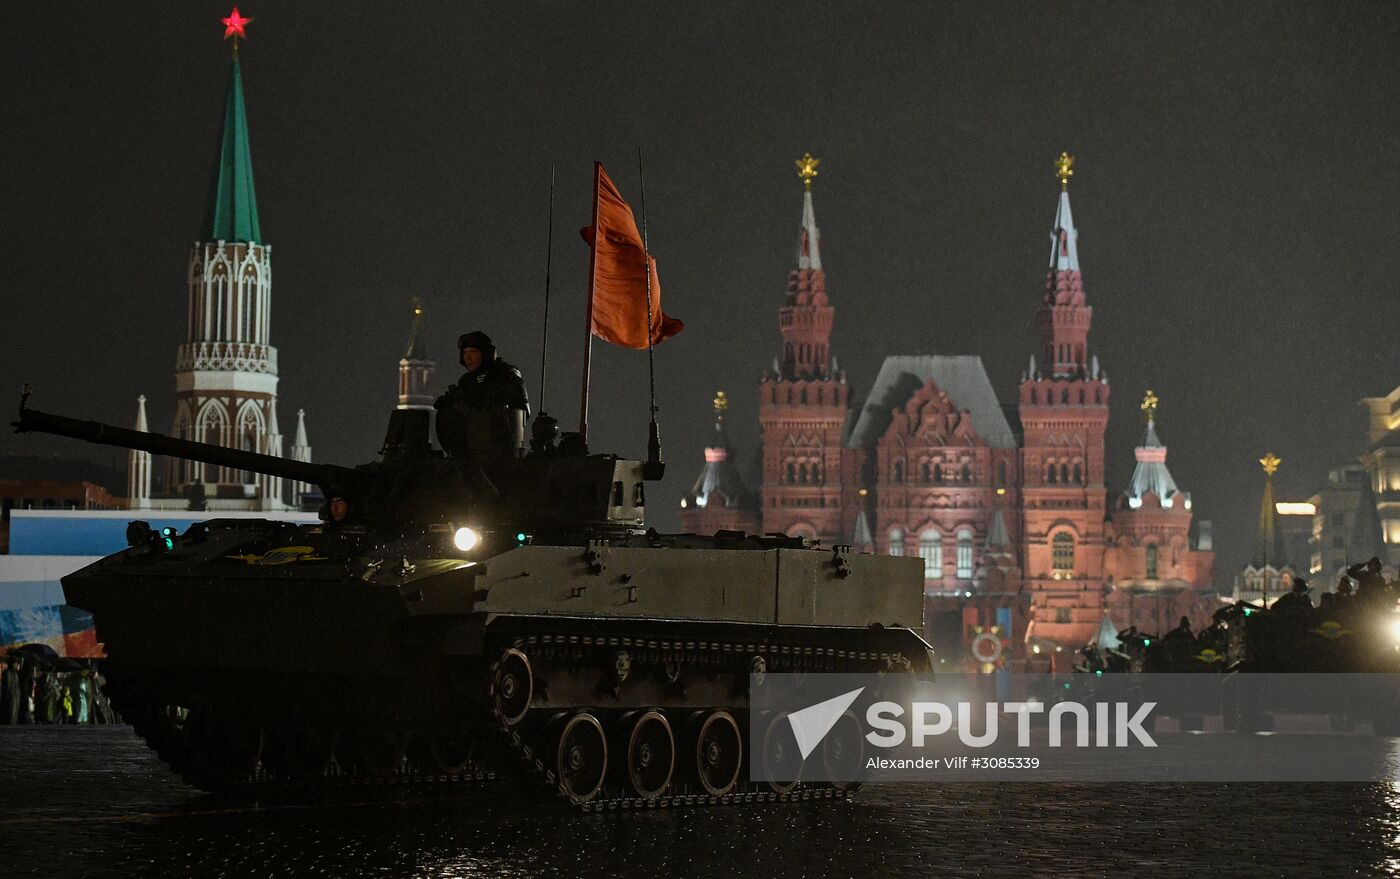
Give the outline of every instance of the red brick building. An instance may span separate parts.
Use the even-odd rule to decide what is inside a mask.
[[[1167,449],[1158,438],[1155,425],[1157,398],[1149,390],[1142,407],[1148,418],[1143,443],[1135,449],[1136,466],[1130,486],[1117,499],[1106,534],[1108,548],[1105,563],[1108,611],[1117,629],[1135,626],[1141,631],[1162,633],[1176,626],[1182,616],[1189,618],[1195,630],[1209,625],[1219,602],[1209,591],[1215,568],[1208,523],[1201,523],[1194,546],[1191,537],[1193,511],[1190,493],[1179,490],[1166,465]]]
[[[838,368],[832,340],[836,314],[827,290],[811,188],[816,162],[808,157],[797,162],[805,187],[797,257],[778,316],[783,351],[760,381],[759,398],[763,473],[757,512],[762,531],[808,536],[825,544],[851,544],[857,549],[924,558],[927,636],[952,663],[971,662],[971,642],[989,633],[1001,647],[993,652],[983,642],[981,667],[1069,667],[1076,650],[1094,637],[1108,612],[1116,624],[1161,632],[1155,621],[1208,610],[1212,557],[1191,547],[1189,497],[1152,480],[1165,473],[1165,454],[1150,423],[1138,465],[1152,471],[1123,495],[1110,521],[1105,473],[1105,432],[1109,417],[1110,385],[1089,344],[1093,312],[1085,292],[1068,190],[1072,159],[1063,155],[1057,165],[1062,186],[1051,234],[1052,250],[1038,313],[1039,344],[1020,380],[1014,410],[1004,409],[977,355],[887,356],[863,404],[854,407],[845,373]],[[707,468],[682,513],[689,530],[708,531],[693,509]],[[736,511],[726,510],[726,522],[740,521]]]

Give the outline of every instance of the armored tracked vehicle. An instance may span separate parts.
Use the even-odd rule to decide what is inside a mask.
[[[212,518],[178,534],[131,523],[127,548],[62,579],[67,601],[94,614],[114,705],[170,766],[192,784],[212,791],[261,784],[333,784],[366,780],[523,778],[583,809],[847,797],[852,785],[749,782],[751,761],[790,761],[778,736],[749,741],[749,676],[778,672],[921,672],[931,669],[929,649],[921,638],[922,574],[919,560],[815,548],[800,538],[723,532],[710,536],[660,534],[643,526],[647,463],[588,452],[578,438],[555,445],[551,425],[539,426],[529,455],[481,467],[450,458],[430,447],[428,411],[395,410],[379,461],[357,467],[308,464],[41,413],[22,404],[16,431],[54,434],[316,484],[351,500],[351,518],[314,527],[264,520]],[[846,758],[864,743],[834,734],[808,760]]]

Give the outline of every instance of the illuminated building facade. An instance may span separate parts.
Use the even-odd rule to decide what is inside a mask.
[[[1016,667],[1068,667],[1076,650],[1097,635],[1107,612],[1146,620],[1203,602],[1213,572],[1207,525],[1204,548],[1191,543],[1192,514],[1185,495],[1148,480],[1128,491],[1110,520],[1104,476],[1110,384],[1088,342],[1093,312],[1085,293],[1068,190],[1073,159],[1063,154],[1056,167],[1061,182],[1045,286],[1036,313],[1040,339],[1018,384],[1015,410],[1004,409],[979,356],[970,355],[887,356],[864,403],[854,404],[831,342],[836,313],[827,289],[811,187],[818,161],[807,155],[797,163],[805,190],[796,259],[778,317],[783,348],[759,386],[762,475],[758,511],[761,529],[895,555],[920,556],[925,567],[926,633],[939,651],[961,664],[974,637],[988,632],[1005,643],[1005,661]],[[1138,466],[1169,481],[1163,448],[1150,425]],[[686,528],[703,532],[692,511]]]

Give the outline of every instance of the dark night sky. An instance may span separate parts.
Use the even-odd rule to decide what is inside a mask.
[[[281,355],[280,419],[289,443],[297,408],[305,406],[316,459],[356,463],[374,456],[393,397],[411,296],[422,296],[431,320],[428,349],[447,367],[458,332],[484,327],[537,391],[548,166],[558,163],[549,409],[568,425],[576,416],[586,250],[574,231],[588,221],[590,162],[601,159],[636,206],[635,148],[646,151],[648,220],[669,310],[689,328],[656,351],[662,426],[672,476],[652,496],[654,525],[677,528],[676,503],[697,469],[716,388],[732,395],[731,432],[750,457],[757,443],[756,380],[778,349],[777,312],[794,253],[802,196],[791,160],[809,150],[823,161],[814,190],[840,359],[861,400],[885,354],[980,353],[1004,400],[1036,344],[1033,328],[1057,192],[1051,161],[1063,149],[1079,156],[1072,191],[1096,350],[1116,390],[1108,443],[1110,487],[1124,487],[1141,427],[1135,408],[1146,386],[1162,396],[1160,426],[1173,474],[1215,526],[1223,584],[1249,554],[1262,477],[1255,459],[1270,448],[1283,457],[1279,495],[1306,498],[1334,461],[1354,460],[1365,438],[1360,396],[1386,393],[1400,378],[1388,329],[1397,325],[1394,204],[1400,203],[1399,7],[1392,3],[751,3],[293,3],[249,0],[240,10],[254,19],[242,57],[262,228],[274,251],[273,340]],[[219,2],[31,4],[7,8],[0,34],[0,161],[5,183],[0,219],[0,376],[36,384],[35,407],[129,424],[138,392],[147,394],[154,429],[170,427],[175,349],[184,336],[188,247],[203,234],[228,70]],[[591,433],[595,449],[644,454],[645,355],[597,346]],[[47,452],[52,440],[5,436],[0,451]]]

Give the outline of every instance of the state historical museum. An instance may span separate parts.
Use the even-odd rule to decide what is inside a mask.
[[[1199,523],[1193,539],[1191,500],[1172,480],[1153,420],[1157,399],[1149,393],[1141,407],[1147,423],[1130,487],[1112,497],[1105,485],[1105,439],[1112,387],[1088,345],[1093,313],[1084,288],[1068,191],[1073,159],[1063,154],[1056,166],[1062,186],[1052,232],[1053,248],[1037,319],[1041,341],[1020,378],[1015,409],[1004,409],[978,355],[887,355],[863,404],[853,404],[850,386],[829,345],[836,314],[827,292],[811,190],[817,162],[808,155],[797,163],[805,188],[798,252],[779,317],[783,349],[760,384],[762,484],[756,495],[745,487],[724,432],[724,395],[716,400],[716,433],[696,485],[681,503],[684,528],[701,534],[722,529],[807,536],[826,546],[849,544],[857,551],[919,556],[924,564],[927,636],[945,662],[970,667],[1069,670],[1077,650],[1110,626],[1163,634],[1185,616],[1203,627],[1219,602],[1211,590],[1213,564],[1208,523]]]

